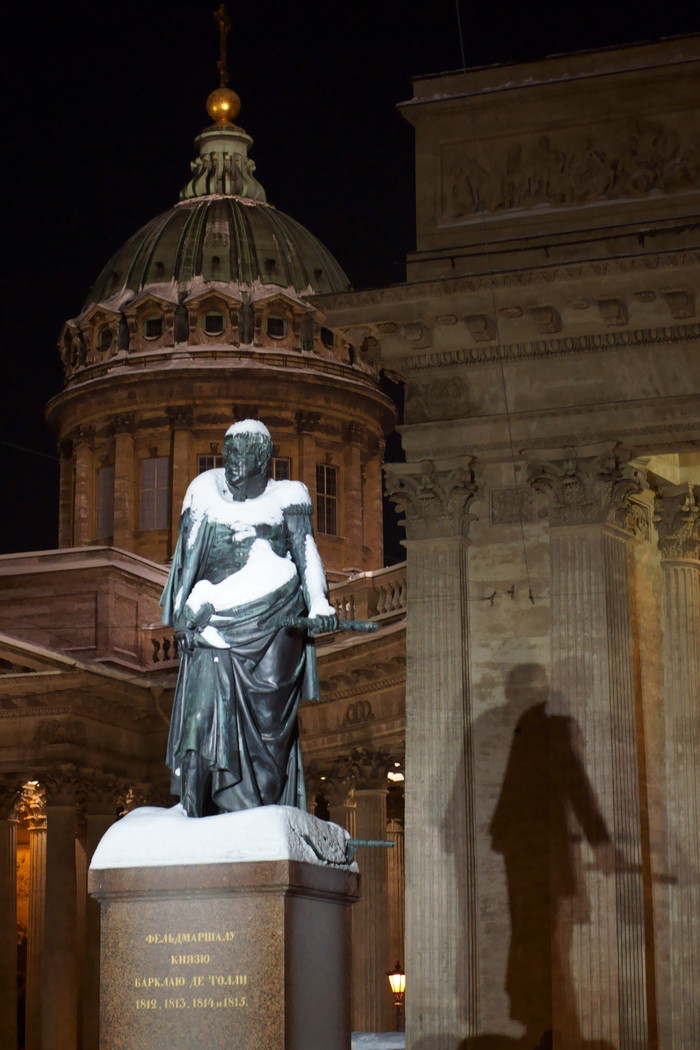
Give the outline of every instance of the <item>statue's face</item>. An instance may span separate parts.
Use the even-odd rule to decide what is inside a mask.
[[[268,462],[268,457],[260,446],[252,441],[246,434],[228,435],[224,440],[223,447],[223,455],[225,476],[228,487],[233,490],[249,479],[264,472]]]

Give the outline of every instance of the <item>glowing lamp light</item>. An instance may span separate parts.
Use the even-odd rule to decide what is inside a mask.
[[[401,966],[399,961],[397,961],[393,970],[387,973],[387,977],[390,985],[391,991],[395,998],[394,1005],[396,1009],[396,1030],[400,1031],[401,1015],[401,1011],[406,983],[406,976]]]

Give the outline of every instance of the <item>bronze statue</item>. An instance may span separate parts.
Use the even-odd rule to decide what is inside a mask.
[[[273,804],[306,807],[297,725],[298,701],[318,698],[315,653],[303,623],[315,633],[338,629],[338,618],[328,599],[325,571],[313,537],[312,508],[308,490],[300,481],[271,481],[268,471],[273,442],[263,423],[247,419],[228,428],[223,447],[224,467],[204,472],[191,482],[185,497],[177,547],[162,599],[164,623],[174,625],[181,661],[168,739],[167,762],[172,772],[172,788],[190,817]]]

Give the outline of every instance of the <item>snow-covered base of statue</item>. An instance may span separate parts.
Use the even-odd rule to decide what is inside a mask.
[[[404,1050],[405,1046],[405,1033],[401,1032],[391,1033],[352,1033],[352,1040],[351,1044],[352,1050]]]
[[[357,871],[356,863],[346,864],[346,840],[350,837],[345,829],[296,808],[287,806],[267,806],[201,818],[189,818],[180,804],[171,808],[141,807],[129,813],[109,828],[96,849],[90,867],[94,870],[99,869],[290,860]]]

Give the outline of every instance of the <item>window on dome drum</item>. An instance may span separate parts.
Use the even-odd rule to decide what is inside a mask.
[[[271,461],[270,474],[274,480],[289,480],[291,472],[291,461],[287,458],[273,457]]]
[[[223,456],[218,454],[203,454],[198,456],[198,475],[208,470],[223,467]]]
[[[163,334],[164,326],[164,322],[162,316],[158,315],[151,315],[144,320],[142,327],[144,337],[148,339],[157,339]]]
[[[203,328],[205,333],[209,335],[219,335],[224,332],[226,325],[226,320],[224,314],[220,312],[209,312],[204,315],[203,322]]]
[[[318,532],[330,535],[337,535],[337,513],[338,471],[336,467],[323,464],[316,464],[316,515]]]
[[[98,332],[97,345],[99,350],[106,350],[111,346],[113,339],[113,334],[109,325],[105,324],[100,327]]]
[[[266,319],[266,330],[268,335],[275,339],[283,338],[287,332],[287,322],[283,317],[272,315]]]
[[[337,339],[335,333],[327,327],[321,327],[320,333],[323,344],[328,348],[334,348],[337,343]]]
[[[170,507],[170,457],[155,457],[141,460],[140,467],[140,529],[149,530],[167,528],[169,523]]]
[[[115,466],[103,466],[97,470],[97,540],[105,540],[113,535],[114,527],[114,490]]]

